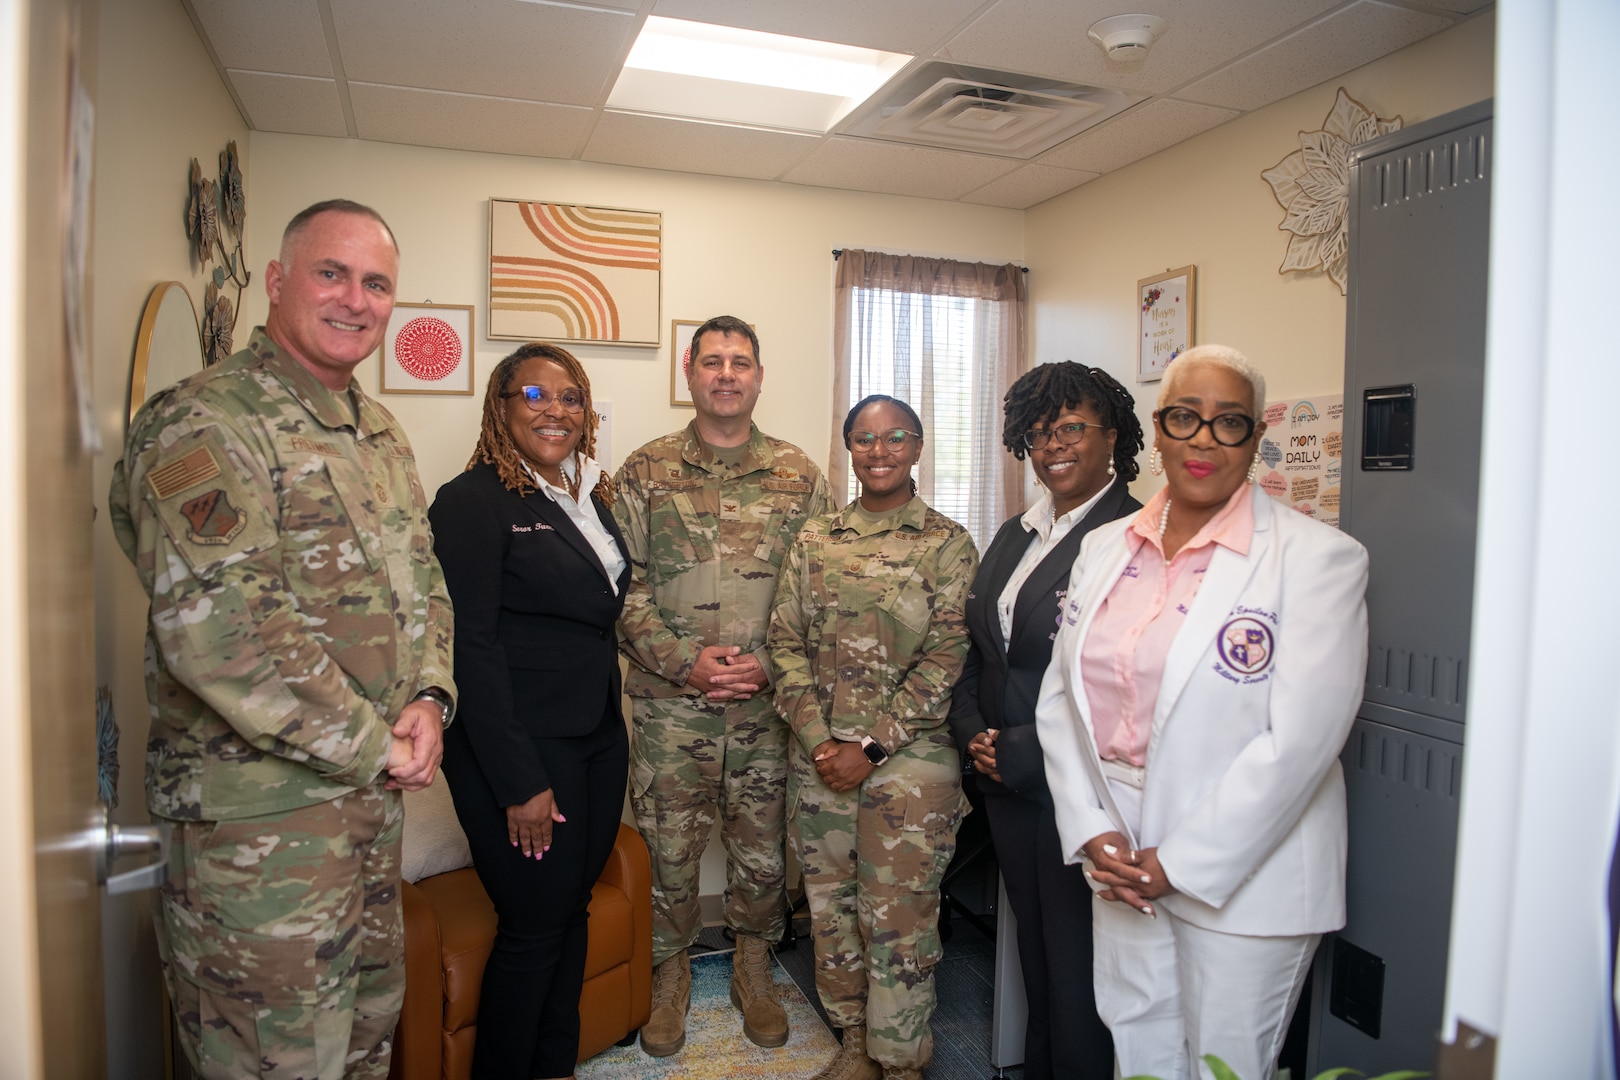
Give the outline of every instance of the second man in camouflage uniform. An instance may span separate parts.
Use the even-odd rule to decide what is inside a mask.
[[[699,932],[699,861],[718,817],[727,857],[726,921],[738,938],[731,997],[743,1013],[744,1033],[758,1045],[781,1046],[788,1040],[787,1020],[771,983],[768,946],[780,939],[785,925],[784,819],[788,730],[773,706],[774,675],[763,644],[782,559],[805,518],[824,512],[829,499],[822,473],[801,449],[759,432],[751,417],[764,380],[757,337],[746,322],[724,315],[708,321],[694,334],[687,375],[697,415],[688,427],[647,444],[628,456],[618,475],[614,511],[626,541],[633,573],[620,626],[621,648],[632,659],[626,689],[633,701],[631,793],[636,820],[652,858],[654,995],[652,1016],[640,1033],[643,1049],[654,1056],[672,1055],[683,1046],[691,983],[686,950]]]

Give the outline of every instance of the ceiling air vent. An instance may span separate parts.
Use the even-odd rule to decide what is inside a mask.
[[[1144,99],[1121,91],[935,62],[926,64],[879,92],[858,108],[836,130],[841,134],[1022,159],[1029,159]]]

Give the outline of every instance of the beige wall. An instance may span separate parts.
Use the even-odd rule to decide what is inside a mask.
[[[232,138],[244,156],[251,215],[254,195],[247,130],[177,0],[120,0],[101,4],[99,85],[96,100],[93,369],[98,417],[106,446],[94,471],[97,682],[110,685],[121,730],[120,804],[115,821],[145,822],[144,747],[148,725],[141,668],[146,599],[112,535],[105,506],[111,466],[122,445],[134,338],[151,287],[165,280],[183,281],[199,309],[206,277],[193,270],[182,223],[190,158],[198,158],[205,176],[217,175],[217,155]],[[150,921],[150,893],[103,899],[103,928],[107,1009],[107,1046],[111,1075],[143,1078],[161,1075],[162,1051],[158,1004],[159,976]]]
[[[1103,367],[1133,390],[1151,449],[1149,418],[1158,384],[1136,384],[1136,282],[1174,267],[1197,266],[1196,342],[1229,344],[1245,352],[1266,373],[1270,398],[1339,392],[1342,385],[1346,299],[1325,275],[1278,275],[1289,235],[1277,229],[1284,215],[1262,173],[1299,148],[1298,132],[1320,129],[1340,87],[1382,118],[1400,115],[1408,126],[1492,96],[1494,15],[1486,15],[1261,110],[1028,210],[1026,230],[1033,312],[1033,359],[1040,361],[1069,359]],[[1144,471],[1134,490],[1142,498],[1159,484]]]
[[[760,335],[766,386],[755,417],[763,429],[804,446],[817,460],[825,461],[830,439],[833,248],[853,246],[992,262],[1023,260],[1023,213],[932,201],[588,164],[309,137],[255,133],[252,142],[254,196],[249,245],[257,267],[273,256],[281,225],[306,204],[338,195],[374,205],[389,221],[403,249],[398,300],[474,304],[479,335],[487,331],[488,198],[498,196],[656,210],[664,214],[663,345],[655,349],[587,345],[574,349],[591,376],[595,398],[613,404],[613,466],[642,442],[688,423],[692,410],[669,406],[669,321],[733,313],[754,324]],[[408,430],[430,494],[463,467],[475,441],[484,380],[495,363],[518,343],[481,340],[476,344],[475,397],[381,395]],[[368,393],[378,392],[378,366],[367,360],[357,374]],[[267,303],[257,288],[242,323],[262,322]]]

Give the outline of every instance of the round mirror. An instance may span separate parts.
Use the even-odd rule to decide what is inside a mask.
[[[198,319],[191,299],[184,285],[177,281],[167,281],[154,288],[145,306],[137,334],[131,380],[129,406],[130,421],[149,397],[187,376],[201,370],[204,366]]]

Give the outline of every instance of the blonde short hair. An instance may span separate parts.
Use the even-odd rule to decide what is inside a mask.
[[[1179,376],[1194,366],[1207,365],[1223,368],[1236,374],[1251,385],[1253,396],[1252,415],[1258,419],[1263,413],[1266,400],[1266,378],[1253,363],[1239,351],[1228,346],[1211,344],[1196,346],[1180,354],[1168,365],[1157,399],[1157,407],[1162,409],[1171,398],[1171,390]]]

